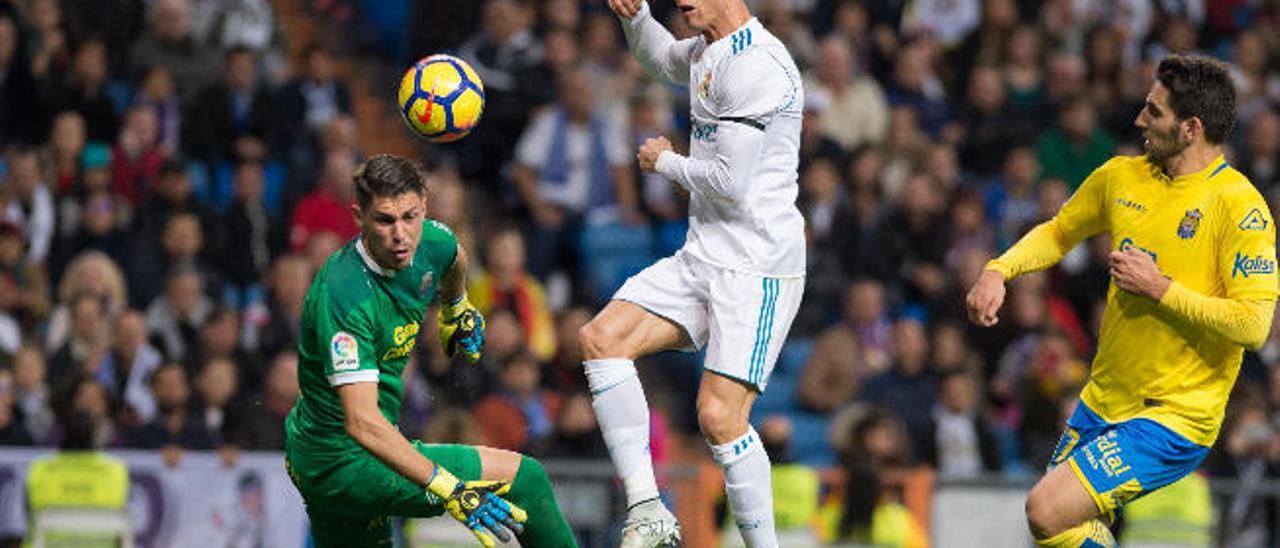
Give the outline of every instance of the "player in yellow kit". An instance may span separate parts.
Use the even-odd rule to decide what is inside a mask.
[[[1114,247],[1110,257],[1111,284],[1090,377],[1044,477],[1032,488],[1026,503],[1027,520],[1039,547],[1115,546],[1105,520],[1126,503],[1195,471],[1217,436],[1228,397],[1238,374],[1243,348],[1259,348],[1268,335],[1277,292],[1274,226],[1266,203],[1247,178],[1226,163],[1221,151],[1236,121],[1235,93],[1225,65],[1203,57],[1171,56],[1159,63],[1156,80],[1134,124],[1144,132],[1146,155],[1139,157],[1116,157],[1094,171],[1054,218],[1036,227],[1002,256],[990,262],[966,299],[972,321],[985,326],[995,324],[1008,278],[1052,266],[1085,237],[1110,230]]]

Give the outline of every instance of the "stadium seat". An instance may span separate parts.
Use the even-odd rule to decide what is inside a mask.
[[[118,546],[122,548],[133,548],[134,544],[132,520],[126,511],[79,508],[48,508],[37,513],[34,518],[31,538],[32,548],[43,548],[54,545],[67,545],[67,541],[74,541],[74,546]]]
[[[780,353],[773,375],[784,374],[798,378],[808,360],[813,348],[813,341],[809,339],[791,339],[785,344]]]
[[[628,277],[642,270],[655,261],[653,250],[654,236],[648,226],[634,227],[615,222],[597,225],[587,224],[582,231],[581,260],[583,277],[591,289],[591,295],[601,300],[606,299],[616,291]]]
[[[828,441],[828,432],[831,422],[830,417],[826,415],[800,411],[787,414],[793,425],[793,432],[790,446],[793,458],[800,463],[816,467],[831,466],[836,463],[835,454]]]

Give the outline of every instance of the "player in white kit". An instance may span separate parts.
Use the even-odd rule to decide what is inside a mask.
[[[583,328],[581,337],[587,375],[602,432],[626,492],[629,508],[621,543],[623,548],[666,546],[679,542],[679,525],[659,498],[649,452],[649,417],[646,401],[632,361],[639,356],[667,349],[706,349],[705,371],[697,398],[698,421],[716,460],[724,470],[727,496],[739,530],[750,548],[776,548],[770,481],[770,463],[748,418],[752,403],[765,386],[802,297],[805,268],[804,220],[795,205],[803,93],[798,70],[782,43],[751,16],[742,0],[675,0],[689,25],[701,35],[678,41],[651,16],[645,0],[609,0],[610,7],[621,19],[632,52],[653,76],[690,85],[692,130],[689,157],[676,154],[665,137],[647,140],[637,154],[641,169],[660,173],[690,192],[690,227],[683,248],[628,280],[602,312]]]

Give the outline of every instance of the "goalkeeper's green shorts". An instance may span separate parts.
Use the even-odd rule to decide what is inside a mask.
[[[446,510],[440,498],[430,493],[423,487],[400,475],[372,456],[355,460],[311,475],[295,467],[286,455],[286,468],[303,497],[311,524],[311,534],[316,548],[342,547],[346,548],[389,547],[393,545],[392,517],[431,517],[441,515]],[[480,479],[482,468],[478,452],[472,446],[436,444],[426,444],[416,440],[410,440],[419,452],[463,481]]]

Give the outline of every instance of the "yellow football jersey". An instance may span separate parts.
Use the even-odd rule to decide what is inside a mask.
[[[1189,290],[1204,296],[1244,301],[1275,301],[1277,292],[1275,231],[1267,204],[1245,176],[1229,166],[1220,155],[1200,172],[1171,179],[1145,157],[1116,157],[1094,171],[1047,226],[1064,251],[1089,236],[1110,230],[1113,250],[1139,249],[1152,257],[1162,273]],[[1099,335],[1099,346],[1081,399],[1105,420],[1115,422],[1141,417],[1153,419],[1200,445],[1211,446],[1217,436],[1227,401],[1239,371],[1243,347],[1176,314],[1168,306],[1118,289],[1112,282]],[[1015,248],[988,265],[1008,277],[1022,273],[1032,250]]]

